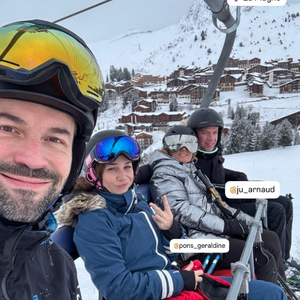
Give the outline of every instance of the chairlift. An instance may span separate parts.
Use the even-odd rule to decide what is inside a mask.
[[[236,6],[236,19],[231,14],[227,0],[203,0],[211,10],[212,14],[213,23],[217,29],[226,34],[224,44],[218,61],[204,98],[201,104],[200,108],[208,108],[212,100],[216,89],[222,75],[228,59],[232,50],[236,35],[236,31],[240,21],[240,7]],[[233,280],[226,300],[243,299],[248,299],[249,285],[250,278],[254,278],[253,255],[253,245],[256,243],[261,243],[261,230],[262,226],[260,220],[266,213],[266,199],[257,199],[257,211],[248,236],[240,261],[233,263],[232,268]],[[59,244],[71,254],[74,260],[79,257],[73,242],[73,228],[64,226],[52,234],[53,240]],[[299,300],[297,296],[284,281],[279,274],[279,283],[286,292],[288,299],[293,300]],[[113,0],[106,0],[97,4],[54,21],[56,23],[84,12]],[[222,22],[226,28],[222,28],[218,25],[218,21]],[[104,299],[99,293],[99,300]]]

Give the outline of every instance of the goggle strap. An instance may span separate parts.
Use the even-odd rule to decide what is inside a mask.
[[[99,179],[95,173],[95,172],[92,166],[88,166],[85,177],[85,179],[88,183],[97,188],[100,189],[102,188],[102,185]]]

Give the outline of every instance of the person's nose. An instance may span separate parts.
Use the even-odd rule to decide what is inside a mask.
[[[14,159],[16,163],[23,164],[27,166],[32,169],[38,169],[46,167],[48,165],[48,161],[45,156],[45,148],[39,140],[34,138],[35,139],[30,139],[24,140],[22,141],[17,149],[14,149]]]
[[[117,175],[118,180],[122,181],[123,180],[126,178],[126,174],[125,170],[122,169],[118,171],[118,177]]]
[[[207,137],[208,137],[208,140],[213,140],[214,138],[214,137],[213,133],[209,133]]]

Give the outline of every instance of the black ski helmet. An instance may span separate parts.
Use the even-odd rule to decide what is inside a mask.
[[[133,142],[136,150],[134,154],[135,158],[133,159],[126,153],[129,149],[122,148],[118,147],[118,152],[113,154],[113,160],[106,161],[106,160],[101,161],[101,163],[109,163],[115,160],[121,155],[125,156],[132,161],[133,167],[134,175],[136,175],[139,169],[140,159],[140,148],[138,143],[132,138],[123,132],[118,130],[104,130],[98,132],[92,136],[90,140],[86,146],[86,158],[84,164],[83,170],[86,181],[90,183],[99,189],[102,189],[102,184],[95,171],[92,159],[93,155],[92,153],[95,149],[96,145],[110,138],[116,138],[114,144],[113,142],[112,147],[119,142],[123,136],[129,139],[131,144],[131,146]],[[110,151],[113,149],[111,148],[104,150]],[[127,143],[124,143],[124,147],[126,147]]]
[[[214,110],[210,108],[200,108],[192,113],[187,122],[187,125],[191,127],[196,133],[198,129],[208,127],[219,127],[217,145],[220,144],[222,131],[224,127],[224,124],[222,116],[217,112]]]
[[[187,135],[191,135],[197,137],[194,131],[190,126],[180,125],[176,125],[168,129],[164,136],[163,140],[163,142],[165,137],[173,135],[183,135],[181,134]]]
[[[166,142],[166,138],[170,136],[178,135],[182,136],[181,135],[193,136],[197,141],[197,136],[193,129],[191,127],[183,125],[176,125],[168,129],[163,138],[163,145],[164,149],[169,149],[169,148]],[[192,150],[191,152],[193,152]]]
[[[75,34],[64,27],[42,20],[30,20],[12,23],[0,28],[0,98],[32,102],[44,105],[63,112],[73,117],[76,123],[76,133],[73,143],[72,164],[69,175],[62,192],[62,196],[72,191],[82,166],[85,154],[85,143],[89,140],[96,123],[98,109],[103,96],[103,81],[101,71],[93,54],[84,41]]]

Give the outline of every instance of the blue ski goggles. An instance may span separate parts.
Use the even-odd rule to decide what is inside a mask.
[[[190,135],[172,135],[164,138],[164,149],[168,149],[172,152],[176,152],[183,148],[184,147],[188,149],[191,153],[196,153],[198,148],[198,144],[197,137]]]
[[[87,167],[90,167],[94,160],[99,163],[110,163],[117,159],[120,155],[124,155],[126,157],[130,160],[135,161],[139,160],[140,156],[140,148],[137,142],[132,138],[128,136],[120,136],[116,137],[110,137],[105,139],[101,141],[95,146],[87,157],[85,162]]]

